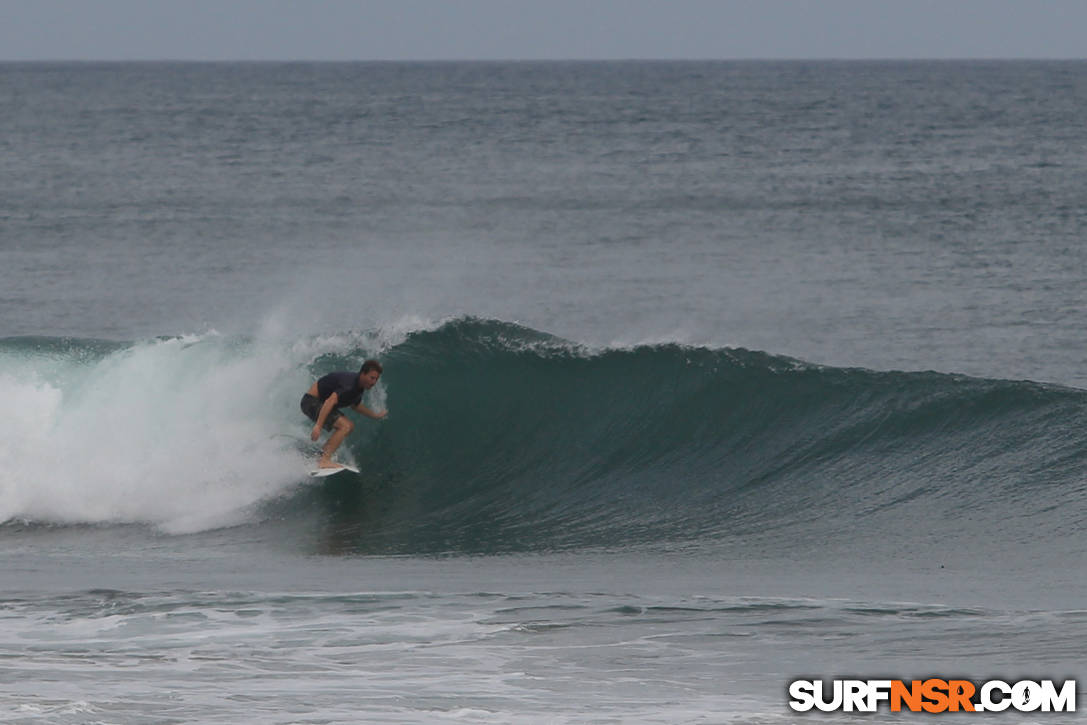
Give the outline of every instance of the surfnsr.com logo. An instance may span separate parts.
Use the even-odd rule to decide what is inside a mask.
[[[807,712],[814,709],[825,712],[875,712],[886,706],[892,712],[906,711],[930,713],[961,712],[1000,712],[1008,710],[1023,712],[1076,712],[1076,680],[1068,680],[1058,683],[1052,680],[1024,680],[1012,683],[996,679],[978,683],[962,679],[929,678],[909,681],[885,679],[794,680],[788,686],[789,706],[796,712]]]

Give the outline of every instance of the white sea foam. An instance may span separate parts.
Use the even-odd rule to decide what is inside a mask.
[[[0,395],[8,404],[8,414],[0,420],[0,520],[20,519],[63,523],[137,522],[153,524],[169,532],[185,532],[238,523],[252,515],[253,505],[301,481],[304,462],[296,444],[284,433],[297,398],[308,383],[306,369],[289,350],[257,343],[243,344],[214,335],[140,343],[89,362],[71,359],[65,364],[50,363],[50,381],[33,372],[33,360],[3,361],[1,368],[19,372],[0,375]]]

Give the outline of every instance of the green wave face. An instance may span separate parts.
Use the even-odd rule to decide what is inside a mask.
[[[880,538],[889,520],[908,538],[955,523],[948,511],[967,511],[989,531],[1013,523],[1028,527],[1031,514],[1047,505],[1028,492],[1051,487],[1082,499],[1081,477],[1087,467],[1076,433],[1087,420],[1087,394],[1028,382],[983,380],[950,375],[825,368],[759,352],[664,345],[593,351],[498,321],[462,320],[415,334],[383,355],[390,419],[376,426],[363,421],[349,445],[368,473],[374,499],[338,516],[365,550],[532,550],[573,546],[621,546],[651,542],[749,542],[781,536],[820,541],[852,531]],[[345,365],[363,353],[317,360],[314,375]]]

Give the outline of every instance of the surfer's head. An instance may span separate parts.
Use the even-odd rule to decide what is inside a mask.
[[[369,389],[375,385],[383,371],[381,364],[375,360],[371,359],[364,362],[359,372],[359,381],[361,386],[365,389]]]

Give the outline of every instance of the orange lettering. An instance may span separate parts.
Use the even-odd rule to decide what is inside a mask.
[[[921,710],[922,706],[921,687],[921,681],[914,679],[908,689],[902,680],[896,680],[892,682],[890,694],[890,708],[892,712],[900,712],[904,701],[908,709],[913,712],[917,712]]]
[[[948,707],[948,697],[946,693],[948,690],[948,684],[945,680],[933,678],[922,682],[922,694],[929,702],[922,702],[922,707],[926,712],[933,713],[938,713],[945,712]]]
[[[950,680],[948,684],[949,686],[949,710],[956,713],[960,708],[964,711],[973,712],[975,709],[971,699],[975,692],[975,687],[973,683],[967,680]]]

